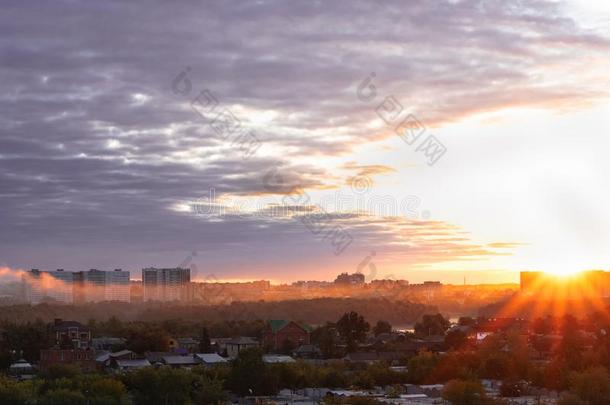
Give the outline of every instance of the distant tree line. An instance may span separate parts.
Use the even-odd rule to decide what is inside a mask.
[[[0,313],[0,321],[25,322],[33,322],[39,319],[48,322],[56,318],[75,320],[85,323],[91,319],[98,320],[106,320],[112,316],[123,321],[136,321],[157,322],[178,319],[190,321],[200,321],[204,319],[210,322],[221,322],[226,320],[243,321],[251,321],[259,319],[290,319],[301,320],[315,325],[339,318],[345,312],[356,311],[370,321],[385,320],[397,325],[413,324],[424,314],[439,312],[434,306],[406,301],[392,302],[382,298],[361,299],[351,298],[319,298],[281,301],[233,302],[227,305],[192,305],[165,303],[148,303],[134,304],[111,302],[77,305],[48,304],[30,305],[18,305],[3,307]]]

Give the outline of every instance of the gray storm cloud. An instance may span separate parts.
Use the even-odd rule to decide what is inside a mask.
[[[346,183],[328,168],[318,165],[316,157],[349,155],[354,147],[387,136],[367,129],[371,109],[355,99],[355,86],[373,70],[379,92],[396,94],[403,103],[435,125],[510,105],[580,105],[603,95],[574,69],[576,56],[590,58],[609,52],[610,40],[580,27],[556,3],[544,1],[421,1],[407,2],[348,1],[291,3],[280,1],[242,2],[149,2],[142,4],[119,2],[4,2],[0,23],[0,201],[0,263],[22,267],[64,267],[73,269],[177,264],[185,252],[198,250],[209,265],[239,273],[249,266],[259,273],[313,256],[327,257],[327,252],[298,223],[272,222],[257,218],[236,218],[213,222],[167,209],[177,202],[198,200],[212,186],[219,194],[254,195],[265,192],[261,179],[270,168],[279,167],[305,187],[320,188]],[[353,230],[359,257],[377,244],[415,264],[456,257],[491,254],[488,250],[466,239],[448,224],[413,224],[407,220],[344,216],[341,220]],[[224,105],[241,107],[243,124],[254,125],[246,111],[274,111],[274,120],[257,130],[266,150],[283,147],[290,155],[263,153],[244,160],[235,148],[221,139],[170,88],[173,79],[188,65],[193,92],[210,87]],[[413,237],[421,227],[453,235],[458,239],[431,243]],[[394,248],[410,236],[412,250]],[[561,73],[565,80],[557,85],[556,77],[546,71]],[[323,259],[314,265],[334,264]]]

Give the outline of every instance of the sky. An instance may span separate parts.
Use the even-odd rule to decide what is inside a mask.
[[[12,269],[127,269],[138,279],[141,267],[189,266],[198,280],[332,280],[337,273],[362,271],[368,279],[389,278],[460,283],[517,282],[519,270],[539,270],[557,273],[610,268],[610,179],[610,138],[610,5],[597,1],[492,0],[283,2],[277,1],[95,2],[3,2],[0,27],[0,266]]]

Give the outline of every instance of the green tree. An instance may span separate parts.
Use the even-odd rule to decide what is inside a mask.
[[[410,382],[416,383],[433,382],[428,380],[432,375],[439,362],[439,357],[431,352],[423,351],[409,360],[407,364],[408,376]]]
[[[382,320],[378,320],[374,328],[373,329],[374,335],[377,336],[384,333],[391,333],[392,331],[392,327],[390,323],[386,321]]]
[[[127,348],[137,353],[144,353],[148,351],[155,352],[160,352],[167,351],[169,338],[167,332],[161,329],[160,328],[149,328],[142,328],[139,330],[135,330],[131,332],[127,340]]]
[[[510,367],[510,356],[503,352],[499,352],[490,355],[483,360],[482,365],[482,376],[486,378],[498,379],[502,379],[508,376]]]
[[[348,386],[350,382],[343,371],[344,371],[344,366],[345,365],[341,364],[334,363],[320,370],[319,383],[320,386],[332,388],[343,388]]]
[[[115,316],[111,316],[104,325],[105,332],[111,336],[120,336],[124,335],[125,327],[122,321]]]
[[[200,339],[199,345],[199,349],[200,353],[210,353],[211,351],[211,343],[209,333],[207,327],[203,327]]]
[[[573,373],[570,378],[570,391],[582,399],[586,401],[591,405],[595,405],[610,404],[610,373],[603,367],[593,367],[580,372]]]
[[[195,395],[193,391],[193,382],[195,375],[188,371],[179,369],[173,369],[169,367],[163,367],[156,369],[149,367],[128,374],[123,377],[125,383],[133,397],[135,404],[149,405],[150,404],[173,405],[181,405],[190,402]]]
[[[311,335],[311,339],[312,343],[317,344],[321,351],[324,358],[332,358],[338,356],[337,349],[337,333],[336,326],[329,322],[325,325],[317,328],[313,331]]]
[[[62,388],[58,389],[49,391],[42,396],[37,402],[38,405],[86,405],[86,397],[80,392]]]
[[[27,401],[32,399],[31,393],[27,391],[25,383],[19,383],[4,376],[0,375],[0,402],[4,405],[22,405],[27,403]]]
[[[538,317],[532,321],[531,330],[536,334],[545,335],[549,334],[552,330],[552,323],[550,318],[544,318]]]
[[[503,397],[517,397],[521,396],[525,394],[526,388],[520,382],[510,379],[502,381],[500,389],[500,395]]]
[[[106,405],[114,404],[119,405],[127,398],[127,391],[125,386],[122,382],[115,379],[96,375],[87,375],[82,381],[80,391],[85,393],[87,398],[92,403],[102,403]]]
[[[467,341],[467,337],[465,333],[458,329],[456,329],[447,333],[444,339],[445,346],[449,349],[457,349],[462,347],[466,345]]]
[[[40,320],[34,322],[28,322],[23,324],[9,323],[1,325],[4,330],[1,341],[2,351],[13,352],[20,354],[30,363],[39,361],[40,351],[51,346],[51,339],[48,333],[47,325]]]
[[[564,393],[559,399],[557,403],[557,405],[589,405],[589,403],[588,402],[583,400],[576,395],[572,393]]]
[[[216,404],[225,402],[227,398],[227,394],[223,388],[224,381],[222,379],[205,374],[197,376],[194,382],[194,403],[201,405]]]
[[[532,346],[539,354],[541,356],[545,353],[550,351],[552,343],[551,339],[547,337],[543,336],[533,336],[531,337],[532,341]]]
[[[81,373],[78,367],[74,365],[62,364],[51,365],[42,375],[49,380],[68,379],[73,379]]]
[[[267,393],[266,389],[270,384],[266,377],[266,367],[262,360],[262,351],[258,349],[249,349],[241,351],[235,360],[232,368],[227,380],[226,385],[231,391],[240,395],[263,395]]]
[[[450,326],[450,322],[446,319],[439,313],[433,315],[427,314],[423,316],[421,321],[415,324],[414,329],[416,334],[420,336],[444,335],[447,330]]]
[[[488,399],[485,394],[485,392],[480,382],[467,380],[450,380],[445,386],[442,392],[442,398],[453,404],[466,405],[479,405],[488,403]]]
[[[473,326],[476,324],[476,320],[471,317],[465,316],[467,317],[460,317],[458,320],[458,325],[463,326]]]
[[[572,317],[566,316],[563,326],[562,331],[563,336],[558,348],[557,355],[559,358],[565,362],[569,370],[577,370],[581,368],[582,364],[583,353],[582,348],[584,344],[583,338],[575,320],[571,319]]]
[[[357,348],[357,343],[363,341],[366,337],[366,335],[370,328],[370,325],[365,320],[363,316],[354,311],[344,314],[337,323],[337,329],[341,337],[343,338],[347,345],[348,351],[355,351]]]

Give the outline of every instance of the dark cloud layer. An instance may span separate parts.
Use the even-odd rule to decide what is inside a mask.
[[[198,200],[212,186],[218,194],[251,195],[266,194],[262,179],[270,168],[278,167],[305,188],[326,188],[344,184],[348,180],[317,164],[317,157],[348,155],[354,146],[386,137],[365,128],[374,117],[372,107],[357,100],[355,87],[373,70],[380,93],[391,94],[433,124],[452,121],[474,113],[515,105],[579,105],[603,96],[573,68],[581,61],[609,51],[610,41],[578,27],[555,3],[543,1],[394,1],[381,3],[373,1],[299,2],[270,1],[176,2],[4,2],[0,22],[0,221],[0,262],[13,266],[58,267],[170,265],[187,251],[198,250],[213,267],[243,274],[248,266],[257,271],[275,270],[306,257],[330,258],[329,267],[335,262],[298,222],[268,221],[257,218],[212,221],[170,209],[178,202]],[[405,227],[441,227],[391,219],[344,218],[365,250],[371,245],[383,246],[409,265],[491,254],[487,248],[459,239],[454,229],[445,241],[414,243],[422,249],[400,250]],[[223,140],[187,105],[190,98],[207,87],[247,125],[257,113],[272,110],[274,119],[255,130],[264,147],[246,160],[238,148]],[[171,82],[188,65],[194,90],[187,98],[172,93]],[[356,163],[344,167],[354,173],[387,171],[384,167],[360,166]]]

